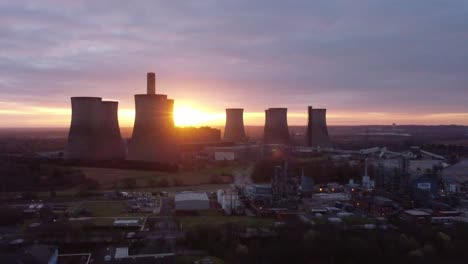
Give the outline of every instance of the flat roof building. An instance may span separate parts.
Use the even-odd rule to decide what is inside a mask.
[[[210,207],[210,201],[208,195],[204,192],[181,192],[175,194],[175,207],[176,211],[187,211],[208,210]]]

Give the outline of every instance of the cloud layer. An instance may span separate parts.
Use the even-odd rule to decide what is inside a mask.
[[[33,108],[68,109],[70,96],[88,95],[120,100],[122,109],[133,109],[133,94],[145,92],[145,72],[157,71],[159,92],[168,94],[178,102],[187,102],[212,112],[222,112],[225,107],[243,107],[249,112],[262,112],[265,108],[281,106],[288,107],[292,113],[304,113],[307,105],[328,108],[331,115],[351,114],[341,123],[372,123],[372,118],[365,122],[355,116],[360,113],[385,113],[389,120],[408,122],[400,116],[436,116],[423,120],[414,120],[413,123],[445,123],[447,114],[451,116],[450,122],[468,124],[468,2],[463,0],[441,1],[432,0],[296,1],[222,1],[207,0],[203,1],[31,1],[0,1],[0,97],[2,101]],[[0,126],[27,123],[27,116],[10,112],[25,110],[0,104]],[[45,124],[48,116],[39,111]]]

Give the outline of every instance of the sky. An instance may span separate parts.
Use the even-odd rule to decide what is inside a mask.
[[[397,124],[468,124],[468,1],[464,0],[349,0],[287,1],[277,0],[255,1],[248,0],[224,1],[208,0],[186,1],[88,1],[74,0],[8,1],[0,0],[0,127],[67,127],[70,122],[70,96],[96,96],[119,101],[119,121],[122,126],[132,126],[134,115],[133,94],[146,92],[146,72],[155,71],[157,78],[157,93],[166,94],[175,101],[176,125],[224,125],[224,108],[244,107],[246,125],[263,125],[264,110],[270,107],[288,107],[288,124],[293,125],[306,125],[307,105],[327,109],[327,122],[332,125]]]

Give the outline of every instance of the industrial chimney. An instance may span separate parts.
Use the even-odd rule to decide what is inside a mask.
[[[265,119],[264,136],[264,140],[265,144],[289,144],[289,133],[287,119],[287,108],[270,108],[265,111]]]
[[[173,116],[173,109],[174,101],[170,99],[165,95],[155,94],[155,73],[147,73],[147,94],[139,94],[135,95],[135,119],[133,133],[128,145],[128,159],[133,160],[153,162],[174,163],[177,157],[177,149]]]
[[[155,73],[151,72],[148,72],[147,75],[147,93],[148,95],[152,95],[156,94],[156,78]]]
[[[224,138],[223,136],[224,141],[233,142],[243,142],[246,138],[244,127],[243,118],[243,112],[244,110],[240,108],[229,108],[231,109],[226,109],[226,121],[224,133]]]
[[[101,98],[97,97],[71,97],[72,112],[71,125],[70,127],[67,144],[65,148],[64,159],[91,160],[97,160],[101,158],[99,156],[100,152],[99,148],[101,136],[100,131],[101,103]]]
[[[308,146],[315,147],[330,147],[331,143],[329,137],[326,121],[326,109],[313,109],[310,105],[308,108],[308,117],[307,136],[307,140]]]
[[[108,160],[125,159],[126,155],[126,149],[120,131],[118,119],[118,102],[114,101],[102,101],[101,106],[100,131],[101,136],[100,147],[100,155],[102,160]]]

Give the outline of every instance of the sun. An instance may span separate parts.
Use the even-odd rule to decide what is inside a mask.
[[[213,113],[205,111],[200,110],[190,105],[186,104],[178,105],[176,104],[174,108],[174,121],[175,125],[181,127],[196,126],[211,125],[216,124],[222,121],[223,116],[217,113]]]

